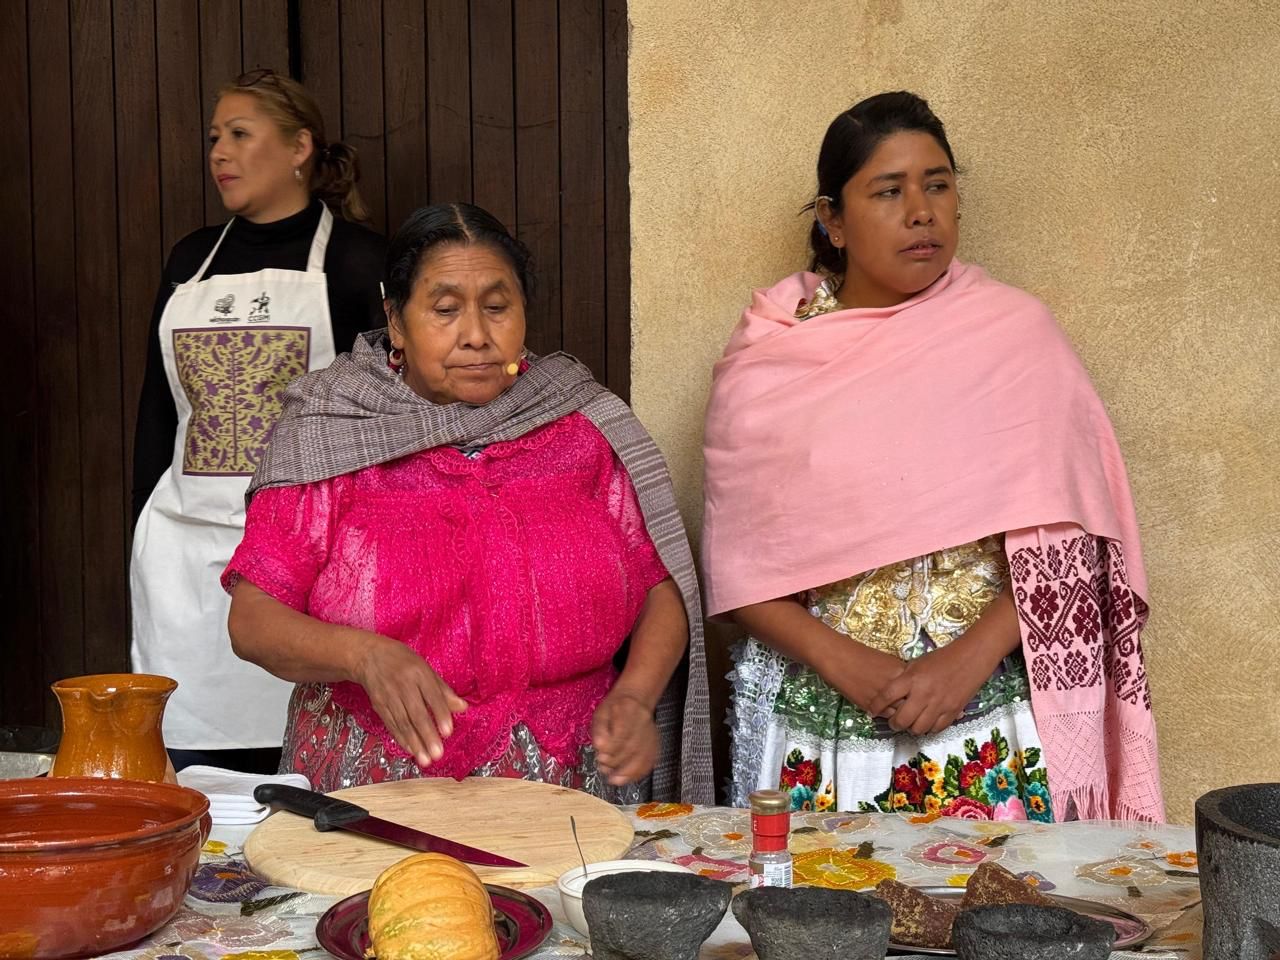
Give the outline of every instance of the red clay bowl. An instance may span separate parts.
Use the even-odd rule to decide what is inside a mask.
[[[61,958],[104,953],[137,941],[165,924],[181,907],[211,825],[207,799],[199,792],[171,784],[92,778],[17,779],[0,783],[0,958]]]

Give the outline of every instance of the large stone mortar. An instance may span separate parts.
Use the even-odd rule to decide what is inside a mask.
[[[701,945],[721,921],[732,897],[731,884],[690,873],[639,871],[604,875],[590,880],[583,890],[583,907],[590,933],[592,955],[598,960],[696,960]]]
[[[759,960],[883,960],[886,954],[892,918],[889,906],[883,900],[850,891],[807,887],[793,888],[762,887],[742,892],[732,902],[733,913],[747,931]]]
[[[1210,792],[1199,798],[1195,804],[1197,845],[1204,918],[1203,960],[1270,960],[1280,952],[1280,783],[1231,786]]]
[[[1006,904],[977,907],[959,912],[953,926],[953,941],[959,960],[1106,960],[1111,954],[1117,931],[1112,925],[1059,907],[1022,904]]]

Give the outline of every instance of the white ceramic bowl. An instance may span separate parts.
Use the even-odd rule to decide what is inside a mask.
[[[574,928],[584,936],[589,936],[588,926],[583,909],[582,900],[583,889],[588,881],[598,876],[628,872],[660,871],[693,873],[689,868],[681,865],[660,861],[632,860],[614,860],[588,864],[585,877],[582,866],[571,869],[559,877],[557,884],[566,916]]]

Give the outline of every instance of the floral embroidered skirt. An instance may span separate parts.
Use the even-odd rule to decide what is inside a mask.
[[[330,685],[322,683],[297,684],[291,699],[281,761],[281,772],[301,773],[309,778],[315,791],[326,792],[369,783],[417,778],[425,775],[410,758],[388,755],[381,737],[369,735],[353,715],[333,699]],[[570,768],[542,749],[525,723],[515,723],[506,749],[500,756],[476,768],[469,775],[531,780],[582,790],[615,804],[637,804],[650,799],[650,779],[615,788],[598,774],[594,748],[588,743],[579,748],[578,763]]]
[[[883,719],[871,717],[824,682],[812,669],[793,661],[750,638],[734,651],[734,704],[729,721],[732,731],[732,774],[729,803],[746,807],[748,793],[759,788],[789,791],[793,810],[881,811],[991,819],[1052,821],[1053,817],[1046,773],[1031,708],[1025,665],[1020,651],[1005,660],[967,706],[964,718],[938,734],[919,737],[893,731]],[[918,656],[934,648],[924,637],[913,652]]]

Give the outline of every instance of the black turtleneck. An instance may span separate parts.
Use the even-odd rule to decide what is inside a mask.
[[[170,253],[157,294],[149,334],[147,360],[138,413],[134,447],[133,512],[135,523],[158,480],[172,463],[177,423],[176,405],[165,374],[158,335],[161,316],[174,288],[192,278],[221,235],[223,224],[199,229],[178,242]],[[335,348],[338,353],[348,351],[358,333],[385,325],[380,291],[386,242],[378,233],[335,216],[324,265]],[[316,199],[305,210],[284,219],[263,225],[236,218],[207,272],[206,276],[257,272],[269,268],[305,270],[311,242],[321,216],[322,203]]]

